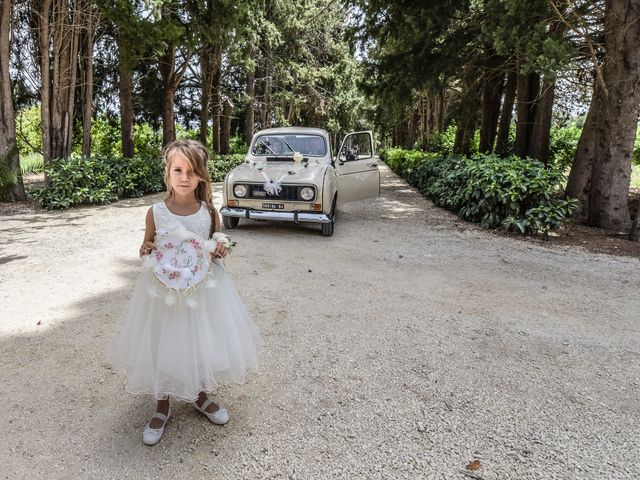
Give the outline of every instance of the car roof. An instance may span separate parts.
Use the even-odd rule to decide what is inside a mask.
[[[291,134],[295,133],[308,134],[314,134],[318,135],[329,136],[326,130],[318,128],[306,127],[297,127],[293,126],[291,127],[282,127],[270,128],[258,131],[255,135],[282,134]]]

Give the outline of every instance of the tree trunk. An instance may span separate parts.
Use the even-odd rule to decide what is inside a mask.
[[[53,72],[50,89],[55,95],[51,98],[50,115],[47,119],[43,118],[48,124],[50,128],[50,152],[51,158],[64,158],[70,156],[72,140],[72,131],[77,73],[78,50],[80,23],[80,11],[78,0],[74,0],[70,3],[62,0],[55,0],[52,7],[51,24],[52,50],[49,54],[49,37],[42,39],[41,51],[43,58],[51,54]]]
[[[176,140],[175,131],[175,123],[174,108],[175,90],[169,86],[166,86],[163,93],[163,108],[162,112],[163,126],[163,147]]]
[[[479,87],[473,79],[469,79],[467,83],[466,90],[463,98],[460,103],[456,117],[457,127],[453,150],[456,153],[467,155],[471,153],[472,142],[475,132],[477,120],[480,91]]]
[[[576,199],[581,203],[573,218],[579,223],[586,223],[588,219],[589,194],[593,160],[595,152],[595,146],[596,134],[594,116],[595,118],[598,101],[596,97],[599,93],[596,81],[594,84],[594,92],[592,96],[590,107],[587,114],[577,146],[575,156],[571,168],[566,189],[565,196]]]
[[[481,91],[481,113],[479,151],[483,153],[491,153],[493,149],[499,117],[501,100],[504,83],[504,74],[502,70],[504,59],[496,54],[491,48],[487,48],[485,71]]]
[[[261,107],[261,128],[266,128],[270,127],[270,121],[269,117],[272,86],[272,82],[271,71],[268,59],[267,58],[264,73],[265,75],[263,85],[263,97]]]
[[[467,156],[471,154],[472,141],[475,133],[476,121],[476,113],[471,113],[462,118],[456,130],[453,149],[453,153],[461,154]]]
[[[93,109],[93,49],[94,31],[95,27],[91,2],[83,2],[85,27],[81,42],[83,54],[81,60],[81,91],[83,103],[82,115],[83,131],[83,155],[88,158],[91,154],[91,124]]]
[[[510,71],[507,75],[504,97],[499,123],[495,152],[499,155],[503,156],[507,154],[509,143],[509,134],[515,99],[517,82],[517,75],[515,71]]]
[[[477,112],[466,119],[463,138],[462,141],[462,153],[466,156],[472,155],[472,146],[476,130],[477,122]]]
[[[406,137],[405,148],[410,149],[414,147],[416,140],[416,135],[418,124],[418,117],[417,112],[415,107],[411,107],[411,111],[406,121],[406,129],[407,133]]]
[[[231,125],[233,110],[233,104],[229,98],[227,98],[224,103],[221,126],[220,139],[220,153],[224,155],[228,154],[230,149],[230,139]]]
[[[527,156],[538,160],[542,162],[546,165],[548,164],[549,156],[550,134],[555,87],[555,80],[544,80],[535,111],[535,117],[527,154]]]
[[[525,157],[528,152],[535,115],[535,102],[538,95],[539,83],[539,75],[535,73],[523,74],[518,72],[517,81],[517,117],[515,147],[515,154],[521,157]]]
[[[176,51],[176,46],[170,43],[160,59],[160,70],[163,81],[163,105],[162,109],[163,131],[163,147],[176,140],[175,131],[175,117],[174,112],[175,94],[178,86],[181,80],[181,75],[176,75],[175,69]]]
[[[119,96],[121,123],[121,132],[122,154],[124,158],[132,158],[134,155],[134,147],[133,128],[134,118],[133,111],[132,76],[133,64],[131,48],[131,37],[125,33],[124,29],[120,28],[118,32],[119,63],[118,67],[119,71]]]
[[[254,118],[255,112],[254,108],[255,80],[255,67],[251,66],[247,75],[246,93],[248,98],[248,102],[245,111],[245,130],[244,135],[246,144],[250,145],[253,136],[254,126]],[[252,48],[251,53],[251,59],[255,59],[255,49]]]
[[[183,63],[177,67],[176,62],[176,45],[170,42],[158,58],[158,66],[162,78],[163,92],[162,121],[163,119],[163,147],[176,140],[175,128],[175,122],[174,109],[175,95],[185,73],[193,53],[191,48],[182,55]],[[162,18],[170,23],[178,21],[176,17],[176,12],[172,9],[170,4],[166,3],[161,5]]]
[[[15,115],[9,70],[10,56],[10,47],[11,39],[10,35],[12,15],[13,0],[0,0],[0,97],[1,101],[0,108],[0,164],[17,173],[17,183],[9,187],[5,193],[6,197],[13,202],[26,199],[22,177],[20,173],[20,166],[18,150],[16,140]]]
[[[213,52],[210,45],[204,49],[201,55],[201,67],[202,89],[200,115],[200,124],[199,141],[204,145],[208,144],[209,113],[212,85],[213,70],[212,69],[212,62]]]
[[[630,223],[628,203],[632,156],[640,110],[640,24],[640,3],[636,0],[607,0],[605,7],[605,43],[607,54],[604,61],[603,78],[608,91],[598,99],[607,97],[605,102],[597,102],[599,107],[595,116],[596,132],[595,150],[589,200],[589,224],[597,227],[620,230],[628,228]]]
[[[217,47],[215,51],[212,60],[212,98],[211,107],[212,129],[212,151],[215,153],[220,153],[221,116],[221,73],[222,53],[221,48]]]
[[[52,160],[51,104],[51,78],[49,48],[49,40],[50,34],[49,23],[49,19],[52,7],[52,0],[42,0],[41,4],[34,3],[32,13],[36,27],[35,31],[40,70],[41,81],[40,90],[41,112],[42,146],[43,144],[43,161],[46,163]],[[49,178],[45,175],[45,182],[49,184]]]
[[[420,148],[424,150],[426,148],[428,140],[430,136],[432,126],[430,122],[430,96],[424,93],[421,97],[419,104],[419,136]]]
[[[480,132],[479,151],[483,153],[492,153],[496,133],[500,110],[500,105],[504,80],[504,75],[501,74],[497,76],[493,75],[485,79],[482,90],[481,111],[481,125]]]
[[[64,158],[69,158],[71,154],[72,144],[74,114],[75,98],[75,93],[77,82],[78,58],[80,43],[81,22],[80,18],[82,15],[80,0],[73,1],[72,23],[69,28],[71,32],[71,42],[68,62],[68,66],[70,74],[67,85],[67,100],[65,122],[63,125],[64,150],[63,151]]]

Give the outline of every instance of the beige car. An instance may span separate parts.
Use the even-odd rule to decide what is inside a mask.
[[[287,221],[298,223],[320,223],[323,236],[333,236],[337,205],[378,196],[380,189],[380,175],[378,167],[378,157],[375,151],[372,132],[366,131],[349,133],[343,140],[337,158],[333,156],[329,134],[321,128],[286,127],[261,130],[254,135],[245,162],[228,173],[224,181],[222,214],[225,227],[229,229],[236,228],[240,219]]]

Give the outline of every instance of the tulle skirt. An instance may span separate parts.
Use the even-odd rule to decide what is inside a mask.
[[[138,279],[128,311],[108,352],[108,356],[115,366],[122,368],[128,373],[129,380],[126,390],[134,394],[151,394],[158,400],[170,397],[190,402],[195,400],[201,390],[213,394],[221,381],[243,382],[248,372],[257,370],[257,357],[262,347],[262,340],[256,327],[235,289],[232,281],[221,266],[213,264],[209,279],[187,293],[178,295],[160,284],[149,270],[143,271]]]

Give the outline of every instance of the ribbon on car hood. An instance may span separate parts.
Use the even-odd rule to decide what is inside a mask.
[[[265,179],[265,183],[263,185],[264,190],[268,195],[273,196],[279,195],[282,189],[281,182],[286,176],[290,174],[289,171],[276,180],[271,180],[263,170],[261,170],[261,173]]]

